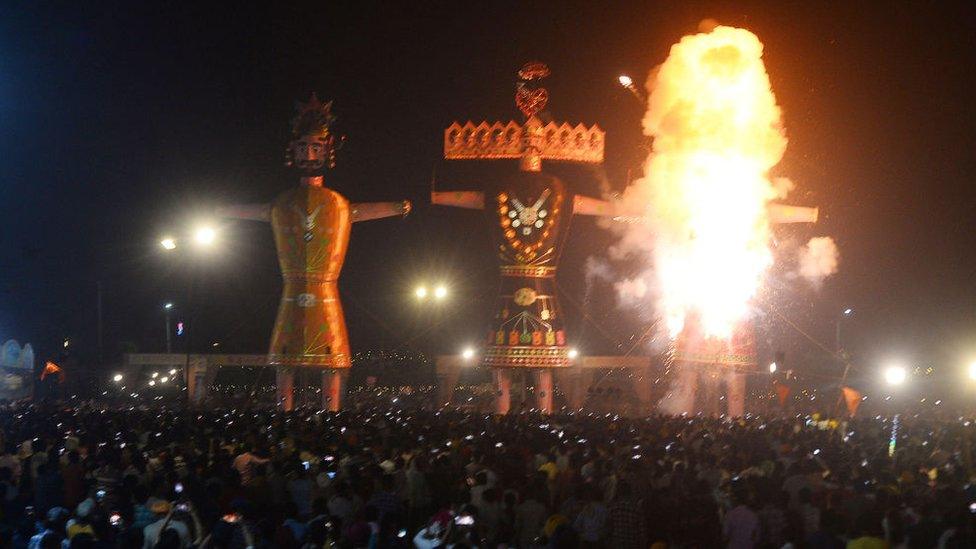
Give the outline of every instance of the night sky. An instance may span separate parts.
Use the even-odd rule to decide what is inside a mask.
[[[462,166],[440,160],[442,131],[453,119],[514,119],[514,71],[527,60],[538,59],[551,65],[549,112],[558,120],[599,124],[609,133],[604,170],[548,165],[577,192],[599,197],[602,180],[619,192],[643,157],[639,123],[644,108],[614,82],[623,71],[640,83],[674,43],[708,17],[755,32],[765,44],[765,61],[791,138],[786,157],[775,172],[798,183],[792,202],[821,207],[821,224],[791,231],[798,238],[831,234],[843,254],[840,272],[817,290],[783,279],[767,304],[828,347],[834,343],[834,319],[848,305],[857,311],[842,333],[862,372],[891,358],[947,370],[976,356],[976,214],[973,185],[976,126],[972,101],[976,16],[961,3],[918,6],[854,3],[620,3],[316,3],[311,7],[239,3],[207,6],[173,3],[27,3],[0,9],[0,177],[2,182],[0,338],[33,342],[41,358],[58,356],[65,336],[81,368],[96,368],[97,287],[102,286],[106,362],[124,350],[161,351],[164,345],[162,302],[173,300],[181,317],[194,310],[194,346],[202,350],[218,341],[225,352],[265,353],[281,286],[268,225],[225,221],[218,253],[164,255],[157,242],[164,233],[180,236],[220,204],[267,201],[297,182],[283,162],[294,101],[314,92],[332,100],[346,143],[327,182],[353,201],[411,199],[415,210],[410,216],[355,225],[341,285],[354,350],[398,348],[450,353],[483,334],[497,275],[482,217],[474,211],[431,208],[428,196],[434,171],[438,189],[476,188],[478,181],[515,169],[513,163]],[[576,320],[569,327],[586,352],[623,353],[645,329],[649,311],[617,310],[611,288],[599,281],[587,289],[583,264],[613,241],[593,220],[576,220],[560,268],[565,308]],[[784,351],[795,368],[836,368],[815,345],[772,315],[759,319],[761,352]],[[417,282],[450,284],[453,300],[441,308],[419,307],[409,293]],[[577,303],[587,307],[594,322],[582,322]]]

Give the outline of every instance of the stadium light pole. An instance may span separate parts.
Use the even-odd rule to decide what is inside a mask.
[[[192,297],[193,276],[191,272],[187,279],[186,297],[184,308],[186,319],[184,323],[184,334],[186,338],[184,368],[184,382],[189,383],[189,368],[192,349],[192,339],[195,328],[193,317],[195,312]],[[208,251],[214,248],[218,239],[218,232],[211,224],[200,224],[189,231],[188,236],[198,251]],[[160,245],[168,255],[172,255],[174,251],[181,247],[179,241],[170,235],[160,239]],[[167,315],[167,343],[169,352],[170,348],[169,312],[172,308],[172,304],[168,303],[164,305]],[[192,400],[192,395],[187,394],[187,398]]]
[[[842,349],[841,340],[841,330],[842,322],[852,316],[854,312],[853,308],[848,307],[843,310],[841,315],[835,320],[835,351],[837,356],[844,364],[844,369],[840,386],[845,388],[851,366],[851,362],[847,353]],[[843,392],[838,397],[837,402],[835,406],[835,410],[839,411],[843,401]]]
[[[163,305],[165,316],[166,344],[166,350],[167,354],[172,354],[171,335],[171,312],[174,306],[173,302],[168,302]]]
[[[848,307],[843,310],[841,314],[837,318],[835,324],[835,348],[837,353],[841,355],[843,351],[841,335],[842,333],[842,323],[853,316],[854,310]]]

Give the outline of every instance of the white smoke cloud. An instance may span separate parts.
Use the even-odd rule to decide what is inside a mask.
[[[798,257],[799,274],[813,285],[819,287],[825,278],[836,273],[839,265],[839,251],[832,238],[824,236],[811,238],[806,245],[799,249]]]
[[[585,265],[586,282],[588,287],[594,280],[612,281],[617,278],[613,271],[612,266],[604,260],[600,258],[591,256],[587,258]]]
[[[642,300],[648,295],[649,289],[647,281],[642,278],[623,279],[614,285],[621,303],[631,303],[636,300]]]

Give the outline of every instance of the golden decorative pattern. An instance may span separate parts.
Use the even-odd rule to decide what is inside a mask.
[[[543,125],[534,116],[524,126],[514,121],[476,124],[470,121],[464,123],[454,122],[444,131],[444,158],[449,160],[472,159],[515,159],[524,157],[529,140],[529,133],[541,135],[541,139],[531,141],[539,147],[538,156],[543,159],[587,163],[602,163],[604,156],[605,132],[597,125],[587,127],[581,124],[573,126],[567,123],[560,124],[553,122]]]
[[[555,347],[506,346],[491,346],[486,349],[483,360],[483,364],[488,367],[505,368],[513,367],[520,368],[531,368],[535,367],[542,368],[568,367],[571,363],[568,348],[563,346]]]
[[[556,267],[550,266],[513,265],[505,265],[500,267],[501,275],[507,277],[547,278],[554,278],[556,274]]]

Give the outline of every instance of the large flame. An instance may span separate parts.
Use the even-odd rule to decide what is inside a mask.
[[[771,179],[768,171],[782,159],[787,143],[780,113],[762,59],[762,44],[756,36],[745,29],[717,26],[710,32],[687,36],[671,48],[669,57],[648,79],[648,108],[643,121],[645,135],[653,136],[653,148],[645,164],[645,177],[628,189],[624,201],[637,199],[651,222],[647,227],[653,240],[654,269],[662,311],[672,338],[681,331],[690,314],[698,318],[705,336],[728,338],[736,324],[747,315],[750,300],[755,296],[772,261],[770,224],[767,214],[767,202],[784,195],[789,186]]]

